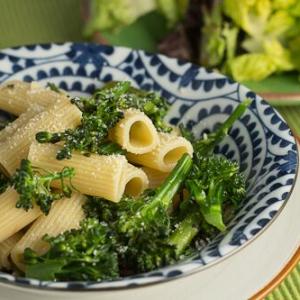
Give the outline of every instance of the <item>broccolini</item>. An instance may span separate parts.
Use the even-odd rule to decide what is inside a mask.
[[[30,161],[24,158],[21,162],[20,167],[12,177],[10,183],[20,195],[16,205],[17,208],[22,208],[27,211],[32,208],[34,204],[38,205],[43,212],[47,215],[51,208],[52,202],[64,197],[70,197],[72,193],[72,188],[71,184],[66,184],[64,179],[70,179],[76,174],[73,168],[66,167],[60,172],[48,172],[32,166]],[[60,181],[60,190],[55,190],[50,187],[51,183],[55,180]]]
[[[109,131],[123,116],[123,110],[130,108],[136,108],[144,112],[151,119],[158,130],[166,132],[171,131],[171,127],[165,124],[163,120],[167,112],[168,106],[167,102],[161,97],[151,92],[140,91],[130,86],[130,82],[113,82],[96,91],[90,98],[75,98],[71,100],[82,112],[81,124],[76,129],[67,129],[66,131],[57,133],[43,132],[36,133],[36,140],[41,143],[51,143],[64,142],[63,148],[57,154],[57,159],[71,158],[73,149],[87,155],[91,153],[96,153],[105,155],[114,154],[125,154],[120,146],[107,140]]]

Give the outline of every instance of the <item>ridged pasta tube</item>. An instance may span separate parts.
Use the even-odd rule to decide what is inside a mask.
[[[121,145],[123,149],[127,150],[129,152],[137,154],[141,154],[149,152],[153,150],[158,144],[159,140],[158,135],[156,129],[151,120],[151,119],[142,112],[136,109],[129,109],[124,111],[124,116],[110,132],[110,138],[117,143]]]
[[[51,171],[59,171],[66,166],[75,168],[75,175],[72,179],[72,185],[80,192],[84,194],[101,197],[105,198],[114,202],[118,202],[121,198],[127,185],[131,183],[133,179],[129,180],[127,184],[121,184],[124,180],[124,170],[126,170],[128,163],[124,155],[112,155],[108,156],[92,154],[88,157],[85,156],[79,153],[73,152],[71,159],[63,160],[56,160],[56,153],[61,147],[57,145],[33,143],[30,148],[28,158],[34,166]],[[54,186],[59,187],[61,183],[57,182],[54,182]]]
[[[16,132],[4,142],[0,143],[0,163],[3,169],[9,174],[13,174],[23,158],[27,158],[30,145],[35,139],[35,134],[40,131],[48,131],[53,132],[62,131],[68,128],[73,128],[80,124],[81,118],[81,111],[65,97],[61,97],[56,103],[50,106],[47,110],[43,111],[32,118],[28,122],[25,126]]]
[[[146,167],[142,167],[143,170],[147,176],[149,181],[149,188],[152,189],[157,187],[160,186],[167,177],[170,174],[166,172],[163,172],[153,169]]]
[[[163,133],[159,133],[159,139],[160,141],[158,145],[155,149],[148,153],[143,154],[139,154],[127,153],[127,157],[129,161],[144,166],[163,172],[170,172],[175,166],[177,162],[185,152],[192,156],[193,152],[193,148],[190,142],[183,137],[172,134]]]
[[[11,252],[11,257],[13,262],[20,270],[25,271],[25,268],[23,262],[23,253],[26,248],[30,248],[37,252],[40,255],[44,254],[49,248],[49,244],[41,239],[46,233],[50,236],[56,236],[68,230],[79,227],[80,221],[84,218],[84,214],[82,206],[84,203],[84,196],[78,193],[73,193],[72,198],[67,198],[54,202],[52,208],[47,216],[43,215],[36,220],[34,222],[14,247]]]
[[[127,163],[123,171],[120,184],[120,190],[127,195],[133,196],[137,196],[143,192],[148,186],[149,182],[147,177],[145,173],[142,169],[135,167],[131,164]]]
[[[38,207],[34,207],[34,208],[27,211],[21,208],[16,208],[16,203],[19,198],[19,194],[12,188],[8,188],[5,192],[0,195],[0,242],[2,242],[21,230],[22,229],[40,216],[42,213]]]
[[[15,132],[23,130],[23,128],[28,122],[28,121],[43,110],[43,108],[39,106],[35,105],[33,105],[25,112],[20,115],[17,119],[10,123],[3,129],[0,132],[0,143],[3,142],[8,138],[14,134]]]
[[[3,268],[4,268],[7,270],[11,270],[12,265],[11,264],[10,257],[10,253],[13,248],[23,235],[21,232],[17,232],[17,233],[13,235],[4,241],[0,243],[0,269]]]
[[[0,86],[0,109],[4,110],[18,116],[25,112],[30,106],[35,105],[46,107],[52,104],[60,98],[61,94],[56,92],[49,89],[44,88],[36,82],[26,83],[28,82],[19,81],[9,81]]]

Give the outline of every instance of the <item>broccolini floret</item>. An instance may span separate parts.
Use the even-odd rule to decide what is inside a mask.
[[[49,243],[50,248],[44,255],[39,255],[30,248],[25,249],[24,256],[24,261],[26,265],[26,277],[35,278],[42,280],[52,280],[97,281],[105,279],[110,279],[119,277],[118,262],[117,252],[115,251],[116,245],[116,241],[112,232],[107,223],[101,222],[94,218],[89,218],[82,221],[79,229],[73,229],[57,236],[57,237],[44,236],[43,240]]]
[[[197,140],[194,135],[182,126],[180,128],[183,135],[191,141],[194,149],[193,162],[193,166],[190,173],[185,182],[185,187],[189,194],[191,199],[197,203],[203,216],[207,223],[212,225],[222,231],[226,229],[223,219],[222,207],[227,200],[236,205],[241,202],[245,195],[245,179],[243,175],[239,173],[239,166],[236,162],[232,162],[225,158],[213,155],[213,151],[216,145],[227,135],[229,130],[233,124],[245,111],[251,102],[251,100],[247,99],[238,105],[230,116],[216,131],[206,135],[203,139]]]
[[[118,145],[107,140],[108,138],[109,129],[113,128],[123,116],[123,110],[130,108],[136,108],[141,110],[151,119],[158,130],[167,132],[172,129],[164,123],[163,119],[167,111],[168,105],[165,100],[154,93],[141,91],[131,87],[129,82],[113,82],[96,91],[90,98],[75,98],[71,100],[82,112],[81,124],[76,129],[67,129],[66,131],[57,133],[41,132],[36,134],[37,141],[41,143],[51,143],[64,142],[63,148],[57,154],[57,159],[61,159],[70,158],[74,149],[84,154],[96,153],[104,155],[115,154],[124,154],[124,150]]]
[[[66,197],[70,197],[72,193],[72,188],[71,183],[67,184],[65,182],[66,179],[71,179],[75,174],[74,168],[66,167],[60,172],[49,172],[32,166],[30,161],[24,158],[21,162],[20,167],[12,177],[10,182],[20,196],[16,204],[16,208],[22,208],[27,211],[32,208],[34,204],[38,205],[43,213],[47,215],[51,208],[53,201]],[[58,180],[60,183],[60,190],[55,190],[51,188],[51,184],[54,180]]]

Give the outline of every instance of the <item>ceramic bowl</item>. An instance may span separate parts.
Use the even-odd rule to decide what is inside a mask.
[[[297,146],[288,126],[279,114],[271,106],[252,91],[220,74],[199,67],[193,64],[164,56],[126,48],[105,46],[85,43],[65,43],[25,46],[0,51],[0,82],[16,79],[27,81],[38,81],[44,84],[51,82],[75,95],[88,95],[104,83],[113,80],[129,80],[137,87],[158,92],[170,102],[171,108],[166,120],[175,125],[182,122],[199,137],[204,133],[212,130],[229,116],[237,104],[247,97],[253,100],[249,108],[240,120],[235,123],[228,136],[216,148],[216,152],[238,162],[247,179],[247,196],[243,205],[228,227],[226,232],[217,236],[194,257],[186,261],[147,273],[112,281],[94,282],[45,282],[23,278],[17,278],[9,274],[0,272],[0,283],[37,289],[69,291],[76,290],[87,291],[116,290],[142,286],[163,282],[203,270],[213,264],[220,262],[230,255],[242,249],[265,230],[279,214],[288,200],[294,184],[298,165]],[[1,117],[5,118],[6,114],[2,112]]]

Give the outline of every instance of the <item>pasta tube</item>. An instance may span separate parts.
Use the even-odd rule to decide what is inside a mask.
[[[39,217],[42,213],[38,207],[34,207],[34,208],[27,211],[20,208],[16,208],[16,203],[20,195],[12,188],[8,188],[5,192],[0,195],[0,242],[2,242],[21,230],[23,228]]]
[[[119,121],[115,127],[111,130],[110,135],[111,139],[122,146],[126,150],[131,153],[140,154],[146,153],[151,151],[157,146],[159,141],[157,132],[150,118],[140,111],[136,109],[129,109],[124,112],[124,118]]]
[[[0,163],[3,169],[9,174],[13,174],[23,158],[27,157],[30,145],[35,139],[35,134],[40,131],[50,131],[54,132],[58,131],[62,131],[68,128],[73,128],[80,124],[81,118],[81,111],[66,98],[63,97],[45,111],[38,114],[31,119],[29,121],[21,130],[17,130],[13,135],[4,142],[0,143]]]
[[[123,191],[122,194],[124,193],[127,195],[133,196],[137,196],[143,192],[148,186],[149,181],[145,173],[142,169],[135,167],[131,164],[127,163],[123,171],[121,180],[120,185],[120,191]]]
[[[40,106],[35,105],[30,107],[27,111],[21,114],[17,119],[10,123],[3,129],[0,132],[0,143],[5,141],[8,137],[12,136],[15,132],[23,130],[23,126],[25,126],[31,118],[32,118],[43,110]]]
[[[129,161],[154,169],[158,170],[162,172],[170,172],[175,166],[177,162],[185,152],[192,156],[193,152],[193,148],[190,142],[184,138],[180,136],[172,135],[174,134],[159,133],[159,137],[160,141],[158,146],[155,149],[148,153],[143,154],[139,154],[127,153],[127,157]]]
[[[74,193],[71,198],[66,198],[55,202],[47,216],[43,215],[38,218],[31,226],[20,240],[14,247],[11,252],[11,256],[12,260],[20,270],[25,271],[25,268],[23,262],[23,254],[25,249],[29,247],[40,255],[44,254],[49,248],[49,244],[41,239],[46,233],[50,236],[56,236],[68,230],[79,227],[79,223],[84,217],[84,213],[82,207],[84,203],[84,196],[78,193]]]
[[[21,81],[9,81],[0,86],[0,109],[4,110],[18,116],[25,112],[27,109],[33,105],[38,105],[44,107],[46,107],[52,104],[60,98],[61,94],[51,90],[41,87],[37,82],[33,82],[29,83]]]
[[[34,166],[51,171],[59,171],[66,166],[75,168],[75,175],[72,179],[72,185],[80,192],[84,194],[101,197],[105,198],[114,202],[118,202],[126,189],[126,185],[121,185],[122,177],[128,164],[125,156],[117,155],[108,156],[92,154],[88,157],[87,157],[75,152],[72,153],[72,158],[67,160],[57,160],[55,157],[57,152],[61,147],[57,145],[33,143],[30,148],[29,155],[28,157]],[[54,182],[54,186],[58,187],[60,186],[60,182]]]
[[[17,232],[17,233],[13,235],[4,241],[0,243],[0,269],[3,268],[4,268],[7,270],[11,270],[11,268],[10,253],[12,249],[21,238],[23,234],[21,232]]]
[[[170,173],[163,172],[153,169],[147,167],[143,167],[142,169],[146,174],[148,178],[149,182],[149,188],[152,189],[157,187],[160,186],[167,177],[169,174]]]

